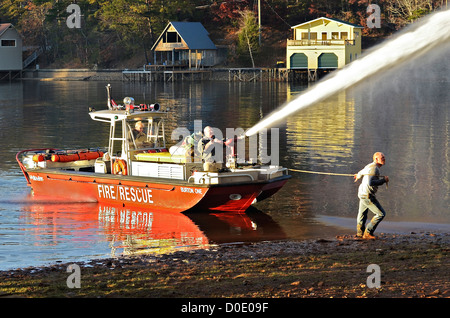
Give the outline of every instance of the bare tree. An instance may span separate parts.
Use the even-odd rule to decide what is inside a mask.
[[[243,54],[244,48],[248,49],[253,69],[255,66],[253,55],[259,48],[258,40],[259,36],[258,26],[256,22],[256,18],[254,13],[248,9],[244,11],[240,12],[241,16],[239,23],[238,48],[239,53]]]
[[[412,22],[434,10],[436,5],[433,0],[392,0],[386,2],[386,12],[388,13],[388,17],[390,21],[400,26],[403,26]]]

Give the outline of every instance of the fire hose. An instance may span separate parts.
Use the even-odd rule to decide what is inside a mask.
[[[316,174],[324,175],[341,176],[353,177],[356,175],[354,174],[350,174],[336,173],[324,172],[312,171],[304,170],[292,169],[288,169],[291,171],[303,173]],[[369,176],[376,176],[373,174],[366,174]],[[386,182],[386,188],[388,188],[388,182]],[[385,177],[383,176],[378,176],[381,177]],[[355,182],[357,181],[356,179]]]

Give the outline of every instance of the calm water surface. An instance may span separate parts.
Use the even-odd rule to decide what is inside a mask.
[[[212,244],[323,237],[354,232],[354,222],[357,212],[357,186],[350,177],[305,174],[292,172],[293,177],[283,189],[273,197],[252,207],[246,214],[214,213],[164,214],[141,210],[94,204],[40,202],[30,196],[30,190],[15,160],[15,154],[22,149],[37,147],[76,148],[107,146],[108,126],[89,119],[87,107],[106,108],[105,82],[41,81],[24,81],[11,83],[0,83],[0,238],[0,270],[53,263],[146,252],[159,253],[188,248],[202,248]],[[415,227],[448,231],[450,222],[449,204],[450,128],[450,86],[448,65],[446,71],[427,74],[428,69],[398,72],[372,80],[298,113],[276,126],[280,133],[280,163],[288,168],[335,173],[355,173],[370,162],[374,151],[383,151],[387,158],[386,166],[382,167],[382,173],[391,177],[390,188],[380,187],[378,197],[388,214],[380,226],[378,232],[409,231]],[[169,131],[177,127],[186,127],[193,131],[193,120],[202,120],[203,124],[221,128],[249,128],[285,102],[299,95],[307,87],[285,83],[237,83],[219,82],[135,84],[112,82],[114,96],[119,100],[126,96],[133,96],[137,102],[157,102],[170,109]]]

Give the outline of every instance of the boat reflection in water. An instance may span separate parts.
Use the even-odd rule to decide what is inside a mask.
[[[220,213],[212,213],[208,214],[200,213],[190,213],[189,216],[199,227],[204,232],[211,242],[219,244],[228,243],[245,242],[249,243],[254,242],[274,240],[282,240],[287,238],[286,234],[280,226],[268,215],[252,206],[244,213]]]
[[[202,248],[208,247],[210,243],[208,239],[195,223],[189,218],[183,214],[179,213],[156,212],[139,208],[126,207],[110,205],[98,204],[97,207],[99,225],[113,248],[114,249],[123,248],[123,254],[128,255],[140,253],[165,253],[174,250]],[[112,254],[116,254],[113,249]]]
[[[140,208],[94,203],[34,203],[25,207],[29,211],[27,223],[33,225],[35,240],[45,246],[53,245],[58,249],[58,253],[65,254],[59,248],[63,249],[68,248],[73,256],[73,249],[79,246],[80,250],[77,254],[82,259],[90,256],[82,253],[86,246],[108,245],[108,255],[102,257],[125,255],[150,254],[163,254],[183,250],[204,249],[216,244],[240,242],[253,242],[286,238],[285,234],[278,224],[269,216],[252,207],[244,213],[223,212],[211,213],[197,212],[180,213],[156,212]],[[98,255],[101,251],[85,252]]]

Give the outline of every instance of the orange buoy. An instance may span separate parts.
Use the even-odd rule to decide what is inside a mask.
[[[113,168],[113,174],[117,174],[121,173],[123,175],[127,175],[127,164],[125,160],[121,159],[117,159],[114,163]]]
[[[56,162],[66,162],[75,161],[80,159],[78,154],[53,154],[51,157],[51,161]]]
[[[34,154],[32,158],[34,162],[41,162],[45,160],[44,156],[41,154]]]

